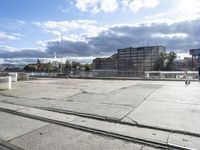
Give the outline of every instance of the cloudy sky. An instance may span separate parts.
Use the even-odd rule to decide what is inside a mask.
[[[200,48],[200,0],[0,0],[0,57],[9,62],[22,61],[28,62],[32,59],[37,58],[53,58],[55,52],[58,58],[61,54],[68,59],[72,59],[82,61],[89,61],[95,57],[99,57],[108,56],[116,52],[118,48],[144,46],[148,43],[151,45],[162,45],[166,46],[168,51],[174,51],[182,55],[187,55],[189,48]],[[61,33],[64,37],[61,43]]]

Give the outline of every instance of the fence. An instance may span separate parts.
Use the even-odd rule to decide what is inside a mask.
[[[185,79],[186,77],[186,73],[183,71],[146,71],[145,74],[145,78],[154,79]],[[187,71],[187,76],[191,79],[196,79],[200,78],[198,76],[198,72],[196,71]]]
[[[135,78],[154,79],[182,79],[186,78],[185,76],[185,72],[183,71],[166,71],[168,72],[160,71],[151,71],[141,72],[125,71],[107,70],[94,70],[89,72],[76,70],[78,71],[68,71],[61,74],[57,72],[50,73],[44,72],[36,72],[28,73],[30,77],[42,77],[47,78],[66,77],[73,77],[88,78],[109,77],[118,77],[122,78],[124,77]],[[198,79],[198,72],[196,71],[189,71],[187,72],[190,79]]]

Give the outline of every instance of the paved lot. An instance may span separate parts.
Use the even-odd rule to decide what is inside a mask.
[[[132,143],[121,140],[116,139],[102,136],[77,130],[53,124],[35,120],[6,113],[0,111],[0,139],[5,141],[13,145],[26,150],[134,150],[139,150],[142,148],[149,149],[153,149],[153,148],[142,145]],[[0,148],[1,150],[1,145]]]
[[[117,119],[121,119],[137,105],[141,102],[152,92],[160,87],[165,84],[165,82],[161,82],[157,84],[150,82],[143,84],[143,81],[129,81],[95,80],[88,80],[64,79],[66,80],[60,79],[56,80],[41,80],[25,82],[19,82],[14,85],[12,90],[0,92],[1,95],[13,96],[11,97],[3,97],[1,98],[3,102],[9,102],[22,105],[38,107],[44,107],[53,108],[84,113],[92,114],[109,117]]]
[[[184,82],[166,81],[139,81],[128,80],[124,81],[120,80],[89,80],[67,79],[41,79],[43,80],[38,80],[14,83],[12,90],[6,91],[0,91],[0,102],[41,108],[59,110],[81,114],[85,114],[96,117],[97,116],[109,119],[119,120],[117,121],[136,124],[170,130],[177,130],[183,132],[200,135],[200,130],[199,126],[200,122],[200,83],[196,82],[192,82],[190,86],[185,86]],[[173,138],[178,141],[177,137]]]

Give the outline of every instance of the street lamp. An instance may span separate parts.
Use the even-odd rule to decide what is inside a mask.
[[[63,34],[61,33],[59,35],[55,35],[60,37],[60,40],[58,44],[60,51],[61,55],[60,53],[61,57],[60,55],[61,59],[61,64],[60,73],[62,74],[63,67],[62,64],[62,55],[63,53],[62,48]]]
[[[62,50],[62,46],[63,34],[61,32],[60,39],[60,45],[61,57],[61,75],[62,73],[63,68],[62,65],[62,52],[63,54]]]

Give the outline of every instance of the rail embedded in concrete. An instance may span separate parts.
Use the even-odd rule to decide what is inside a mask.
[[[144,128],[153,129],[167,132],[174,133],[182,134],[191,136],[198,137],[200,138],[200,134],[190,132],[179,130],[175,130],[169,129],[158,127],[152,126],[141,124],[136,122],[132,123],[124,121],[121,121],[121,119],[108,117],[97,115],[85,113],[78,112],[65,110],[57,109],[53,108],[39,107],[32,107],[34,108],[50,111],[56,112],[59,113],[63,113],[65,114],[79,116],[85,118],[90,118],[92,119],[104,121],[114,123],[118,123],[120,124],[134,126]],[[12,104],[11,102],[10,104]],[[26,106],[25,104],[24,106]]]
[[[53,108],[43,107],[34,107],[21,104],[14,104],[14,105],[22,107],[29,107],[47,111],[52,112],[63,114],[77,116],[85,118],[89,118],[91,119],[103,121],[125,125],[135,126],[140,128],[144,128],[157,130],[167,132],[173,133],[182,134],[186,135],[200,138],[200,134],[186,131],[174,129],[168,129],[156,126],[152,126],[138,123],[139,122],[132,122],[134,123],[123,121],[121,119],[109,117],[98,115],[97,115],[86,113],[65,110]],[[13,105],[13,103],[11,102],[1,102],[5,104],[9,104]],[[10,96],[8,97],[12,97],[14,96]],[[6,96],[8,95],[3,95]]]
[[[4,141],[0,139],[0,149],[3,150],[24,150],[14,145],[9,143],[10,142]]]
[[[76,129],[106,136],[108,136],[123,140],[129,141],[157,148],[166,149],[175,149],[188,150],[193,149],[191,145],[191,143],[190,142],[187,146],[179,145],[178,145],[172,142],[172,143],[168,142],[168,141],[170,134],[175,134],[170,132],[162,131],[158,131],[154,129],[147,129],[140,127],[135,127],[127,125],[121,125],[121,124],[102,121],[96,121],[92,119],[89,119],[76,116],[57,113],[29,107],[25,107],[20,109],[15,107],[15,109],[13,109],[9,108],[16,105],[4,104],[6,105],[0,106],[0,111],[29,118],[35,119],[60,125]],[[156,136],[152,136],[152,133],[156,133]],[[181,136],[185,136],[187,135],[181,134],[178,135]],[[166,138],[159,138],[163,136]],[[143,133],[147,133],[147,135],[145,134],[140,134]]]

